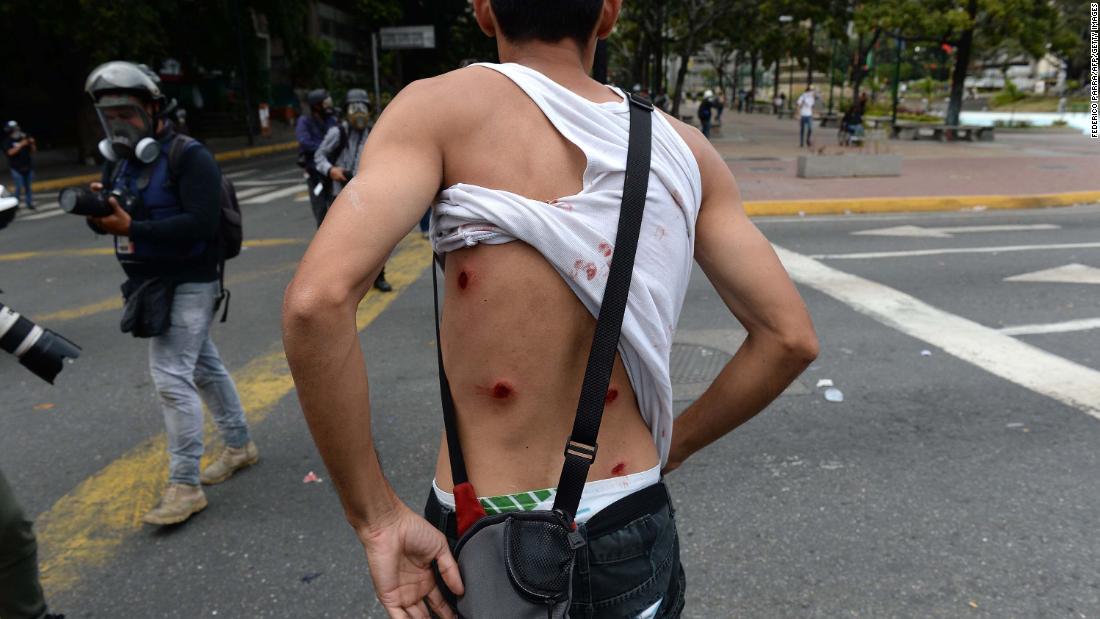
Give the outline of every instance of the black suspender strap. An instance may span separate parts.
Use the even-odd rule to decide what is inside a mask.
[[[596,325],[573,428],[565,448],[565,460],[559,481],[553,510],[562,512],[568,522],[573,522],[589,469],[596,456],[598,434],[628,298],[650,175],[652,103],[630,94],[630,130],[623,195],[612,261]]]
[[[630,124],[625,181],[616,237],[609,275],[601,304],[572,431],[565,447],[565,461],[558,484],[554,510],[562,512],[568,522],[573,522],[590,466],[594,460],[597,449],[596,443],[626,307],[647,193],[650,169],[652,118],[653,105],[647,100],[629,93]],[[435,303],[435,320],[440,389],[452,476],[455,485],[469,481],[459,440],[454,403],[444,367],[441,348],[437,274],[433,263],[433,292]],[[443,263],[436,255],[432,262]]]

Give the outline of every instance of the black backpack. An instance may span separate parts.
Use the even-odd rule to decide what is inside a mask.
[[[219,258],[221,262],[239,256],[243,240],[243,231],[241,210],[232,181],[222,173],[219,201],[220,207],[220,222],[218,236]],[[185,151],[195,139],[185,135],[177,135],[171,143],[168,154],[168,162],[169,174],[173,181],[178,178],[178,171],[179,161]]]
[[[238,256],[241,251],[243,240],[242,214],[234,186],[231,180],[222,173],[219,198],[220,214],[217,242],[221,295],[218,300],[218,306],[225,301],[221,322],[226,322],[230,294],[224,285],[225,261]],[[168,168],[170,177],[174,184],[178,176],[179,159],[195,139],[178,133],[170,145],[168,155]]]

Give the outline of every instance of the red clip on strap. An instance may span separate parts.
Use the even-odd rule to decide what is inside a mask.
[[[478,520],[486,516],[486,512],[479,502],[475,491],[471,483],[465,482],[455,486],[453,490],[457,517],[457,533],[460,537]]]

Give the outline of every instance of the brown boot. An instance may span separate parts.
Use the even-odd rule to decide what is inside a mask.
[[[201,472],[200,478],[202,483],[206,485],[212,485],[220,483],[228,479],[236,471],[256,463],[258,459],[258,447],[250,440],[244,447],[237,448],[225,447],[214,461]]]
[[[160,502],[142,518],[144,523],[156,525],[168,525],[182,523],[191,516],[207,507],[207,500],[200,486],[171,483],[167,488]]]

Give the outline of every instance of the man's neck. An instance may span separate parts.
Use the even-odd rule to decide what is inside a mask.
[[[590,76],[593,60],[593,50],[588,48],[581,50],[573,40],[566,39],[553,43],[538,41],[529,41],[515,44],[499,37],[498,42],[498,54],[501,62],[522,64],[539,72],[558,83],[568,86],[590,81]]]

